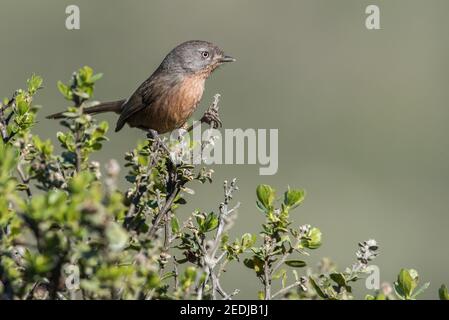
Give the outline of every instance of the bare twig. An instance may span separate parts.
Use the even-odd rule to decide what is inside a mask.
[[[283,294],[300,285],[300,282],[298,281],[294,283],[285,287],[286,288],[281,289],[272,295],[271,298],[273,299],[278,296]]]
[[[211,293],[213,301],[217,299],[217,293],[221,295],[225,299],[229,299],[233,296],[226,293],[221,286],[219,279],[219,275],[222,273],[225,263],[220,264],[218,272],[215,271],[216,266],[225,258],[226,254],[225,252],[222,253],[217,257],[218,250],[223,236],[229,223],[229,215],[234,212],[235,212],[239,205],[239,203],[230,209],[229,204],[234,192],[239,189],[236,184],[236,179],[233,179],[229,185],[227,181],[224,182],[224,200],[219,207],[219,224],[211,247],[206,249],[202,240],[201,241],[196,234],[197,241],[203,253],[204,272],[207,274],[206,278],[198,293],[198,298],[202,298],[203,291],[209,279],[211,286]]]
[[[166,201],[162,209],[158,214],[148,234],[150,238],[154,236],[156,232],[159,228],[159,225],[161,221],[165,216],[169,210],[170,210],[173,203],[180,190],[180,188],[176,188],[170,195],[168,199]]]
[[[25,176],[25,173],[24,173],[19,160],[19,163],[18,163],[16,168],[22,183],[25,187],[25,190],[27,194],[28,198],[31,198],[32,194],[29,184],[29,178]]]
[[[271,300],[271,273],[268,261],[267,259],[264,264],[264,299],[267,300]]]

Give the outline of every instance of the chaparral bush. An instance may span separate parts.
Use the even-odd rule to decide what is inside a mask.
[[[102,145],[107,142],[108,122],[98,122],[91,116],[83,113],[83,108],[90,105],[95,82],[102,77],[87,66],[74,73],[69,84],[58,82],[58,89],[69,103],[61,129],[56,136],[63,152],[55,153],[53,142],[32,133],[39,107],[34,104],[34,97],[42,87],[42,79],[34,75],[28,80],[26,89],[20,89],[0,104],[0,299],[230,299],[239,295],[239,287],[227,292],[220,277],[230,263],[253,270],[253,281],[260,281],[260,291],[253,294],[255,299],[354,299],[351,285],[369,274],[369,263],[378,255],[378,245],[375,240],[360,241],[353,265],[340,271],[327,259],[322,259],[317,268],[307,268],[303,258],[316,252],[323,240],[321,230],[315,226],[294,224],[292,218],[305,198],[304,190],[289,188],[280,194],[267,184],[256,187],[256,206],[265,219],[258,234],[245,233],[236,239],[229,238],[228,232],[237,217],[238,204],[233,199],[239,193],[237,180],[224,181],[223,199],[215,212],[193,211],[185,221],[177,215],[186,203],[185,194],[192,193],[195,183],[212,183],[213,171],[205,167],[173,162],[160,140],[146,139],[124,155],[128,189],[120,190],[118,186],[120,166],[114,159],[102,165],[89,159],[93,152],[101,152]],[[419,287],[418,272],[402,268],[394,285],[384,285],[365,299],[414,299],[429,283]],[[440,299],[448,299],[448,289],[443,285],[439,291]]]

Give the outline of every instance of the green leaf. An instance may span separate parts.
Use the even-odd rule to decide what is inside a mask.
[[[262,184],[257,187],[256,192],[259,203],[266,209],[268,210],[272,209],[272,206],[275,199],[275,190],[273,189],[268,185],[266,185]]]
[[[29,103],[23,93],[21,94],[20,94],[16,97],[16,101],[17,111],[19,115],[23,115],[28,112],[29,108]]]
[[[197,217],[197,221],[200,228],[200,232],[204,233],[209,232],[214,230],[218,227],[219,219],[218,221],[218,216],[212,212],[205,217],[207,218]]]
[[[301,246],[310,249],[316,249],[320,247],[322,243],[322,234],[320,230],[320,229],[313,227],[315,228],[311,228],[307,236],[301,240]]]
[[[401,269],[401,270],[398,276],[398,280],[397,282],[404,295],[405,300],[406,299],[410,299],[414,290],[417,286],[418,282],[418,274],[416,270],[412,269],[408,270],[409,269]]]
[[[27,84],[29,93],[33,95],[34,93],[42,87],[43,80],[41,77],[34,74],[33,74],[29,80],[28,78]]]
[[[92,145],[93,150],[97,150],[95,151],[101,150],[102,146],[102,144],[97,142],[93,144]]]
[[[27,261],[29,269],[29,271],[38,275],[44,275],[51,270],[53,266],[53,262],[48,256],[39,254],[36,255],[30,254],[25,257]]]
[[[264,263],[261,259],[256,256],[251,257],[253,258],[248,258],[244,260],[244,265],[249,268],[254,270],[255,271],[257,275],[261,275],[263,273]]]
[[[73,92],[75,95],[84,99],[89,99],[90,97],[90,93],[86,91],[77,90],[73,90]]]
[[[332,273],[331,275],[330,273],[330,278],[336,283],[340,286],[345,287],[347,286],[347,283],[345,278],[343,274],[341,273]]]
[[[324,299],[328,299],[328,295],[326,294],[325,294],[316,281],[311,275],[309,278],[309,280],[316,292],[320,297]]]
[[[58,140],[63,144],[65,144],[67,138],[65,134],[62,132],[57,132],[57,134],[56,135]]]
[[[304,200],[305,196],[305,192],[304,190],[294,189],[292,190],[288,189],[284,194],[284,204],[289,207],[291,208],[295,208],[296,207]]]
[[[126,231],[118,224],[114,222],[109,225],[106,231],[106,235],[109,241],[109,248],[113,251],[121,251],[126,245],[128,241],[128,235]]]
[[[97,81],[103,77],[103,73],[100,73],[93,75],[90,80],[91,83],[93,83]]]
[[[173,271],[169,272],[168,272],[163,275],[162,276],[160,279],[162,281],[169,279],[175,276],[177,274]]]
[[[176,234],[177,233],[178,233],[180,229],[179,220],[174,215],[171,220],[171,224],[172,232]]]
[[[28,190],[29,188],[27,184],[22,183],[18,183],[16,186],[16,190],[21,191]]]
[[[70,88],[62,82],[60,81],[57,82],[57,87],[61,94],[68,100],[72,100],[72,96]]]
[[[443,284],[439,289],[439,296],[440,300],[449,300],[449,295],[448,290],[446,286],[446,285]]]
[[[285,288],[287,280],[287,271],[284,269],[280,269],[274,274],[272,278],[276,280],[279,279],[281,279],[281,282],[282,288]]]
[[[254,234],[246,233],[242,236],[241,240],[241,244],[242,250],[243,251],[253,246],[255,243],[257,239],[257,236]]]
[[[304,261],[300,260],[289,260],[285,261],[285,264],[291,267],[300,268],[305,267],[306,265],[306,263]]]
[[[79,69],[77,74],[78,86],[82,86],[86,84],[90,84],[91,83],[91,79],[93,75],[93,70],[92,68],[88,66],[85,66],[80,69]]]
[[[275,280],[282,278],[287,272],[285,269],[280,269],[275,273],[273,274],[272,278]]]
[[[93,176],[90,172],[84,171],[85,172],[81,172],[72,178],[69,182],[69,191],[70,191],[75,194],[80,193],[81,193],[87,190],[88,184],[93,180]]]
[[[190,266],[188,267],[187,267],[184,273],[184,276],[182,280],[183,286],[185,288],[187,288],[194,284],[196,279],[197,271],[195,267]]]
[[[394,290],[396,294],[401,300],[405,300],[406,298],[405,299],[405,294],[402,288],[397,281],[394,284]]]

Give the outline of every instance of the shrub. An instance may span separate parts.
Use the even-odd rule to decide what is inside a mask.
[[[129,187],[125,192],[118,189],[120,165],[114,160],[107,161],[103,171],[98,163],[89,160],[92,153],[98,152],[107,139],[108,124],[83,113],[83,108],[90,105],[95,83],[102,76],[86,66],[74,73],[69,84],[58,82],[58,89],[70,104],[61,123],[64,129],[56,134],[63,151],[57,155],[50,140],[43,141],[31,131],[36,122],[37,107],[32,101],[42,86],[42,79],[34,75],[29,79],[25,90],[18,90],[0,105],[0,286],[0,299],[229,299],[238,294],[238,289],[228,292],[222,287],[221,276],[230,262],[251,268],[262,289],[255,297],[262,299],[353,299],[351,284],[368,273],[368,263],[378,255],[378,246],[375,240],[360,242],[354,266],[339,272],[328,259],[323,259],[316,271],[299,272],[307,265],[303,259],[321,246],[322,234],[318,228],[307,225],[294,226],[290,216],[301,204],[306,196],[303,190],[288,188],[281,197],[269,185],[261,185],[256,188],[257,207],[266,218],[259,235],[247,233],[236,239],[229,239],[228,232],[236,218],[238,206],[233,200],[238,188],[236,179],[223,182],[223,200],[215,212],[193,211],[186,220],[180,221],[176,213],[186,204],[185,193],[192,193],[193,182],[212,183],[213,171],[204,167],[173,163],[160,142],[151,139],[141,142],[125,156]],[[394,286],[397,298],[413,299],[429,285],[418,288],[418,272],[402,269]],[[391,287],[385,286],[366,299],[394,299]],[[447,288],[442,286],[439,293],[441,299],[448,299]]]

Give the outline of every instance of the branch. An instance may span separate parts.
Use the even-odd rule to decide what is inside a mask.
[[[159,228],[159,225],[162,219],[168,212],[170,210],[173,203],[176,197],[179,193],[181,188],[177,187],[176,188],[176,189],[171,193],[169,197],[166,201],[163,207],[159,212],[148,234],[150,238],[154,236],[156,232]]]
[[[301,283],[300,281],[296,281],[296,282],[284,288],[279,290],[279,291],[274,294],[273,294],[271,298],[273,299],[278,296],[283,294],[296,287],[300,285]]]
[[[16,168],[22,183],[26,186],[25,192],[26,191],[28,198],[31,198],[32,194],[31,190],[29,186],[29,181],[30,179],[26,177],[24,173],[20,164],[20,159],[18,164]]]

